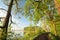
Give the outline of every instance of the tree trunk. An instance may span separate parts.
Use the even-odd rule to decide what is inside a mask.
[[[9,21],[9,17],[11,16],[11,12],[13,4],[13,0],[11,0],[10,4],[8,8],[7,14],[3,24],[3,27],[5,27],[3,30],[3,34],[2,32],[3,38],[0,40],[6,40],[7,38],[7,33]]]

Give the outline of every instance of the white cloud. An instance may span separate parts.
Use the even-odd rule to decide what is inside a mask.
[[[6,17],[6,14],[7,12],[3,10],[0,10],[0,17]]]

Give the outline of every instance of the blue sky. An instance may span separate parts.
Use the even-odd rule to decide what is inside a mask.
[[[16,29],[18,27],[23,28],[29,25],[30,23],[26,18],[19,14],[15,14],[17,15],[13,15],[12,14],[13,18],[12,17],[13,21],[17,23],[16,25]],[[8,7],[9,6],[4,5],[2,1],[3,0],[0,0],[0,8],[6,9],[7,11]],[[23,6],[25,1],[25,0],[22,2],[21,1],[21,6]],[[18,16],[22,16],[21,17],[19,20]],[[14,25],[13,24],[13,26],[14,26]]]

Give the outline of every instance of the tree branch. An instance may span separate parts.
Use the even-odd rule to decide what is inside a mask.
[[[4,28],[6,27],[0,26],[0,28]]]

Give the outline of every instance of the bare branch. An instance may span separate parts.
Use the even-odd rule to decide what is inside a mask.
[[[6,9],[0,8],[0,10],[8,11]]]
[[[4,28],[6,27],[0,26],[0,28]]]

